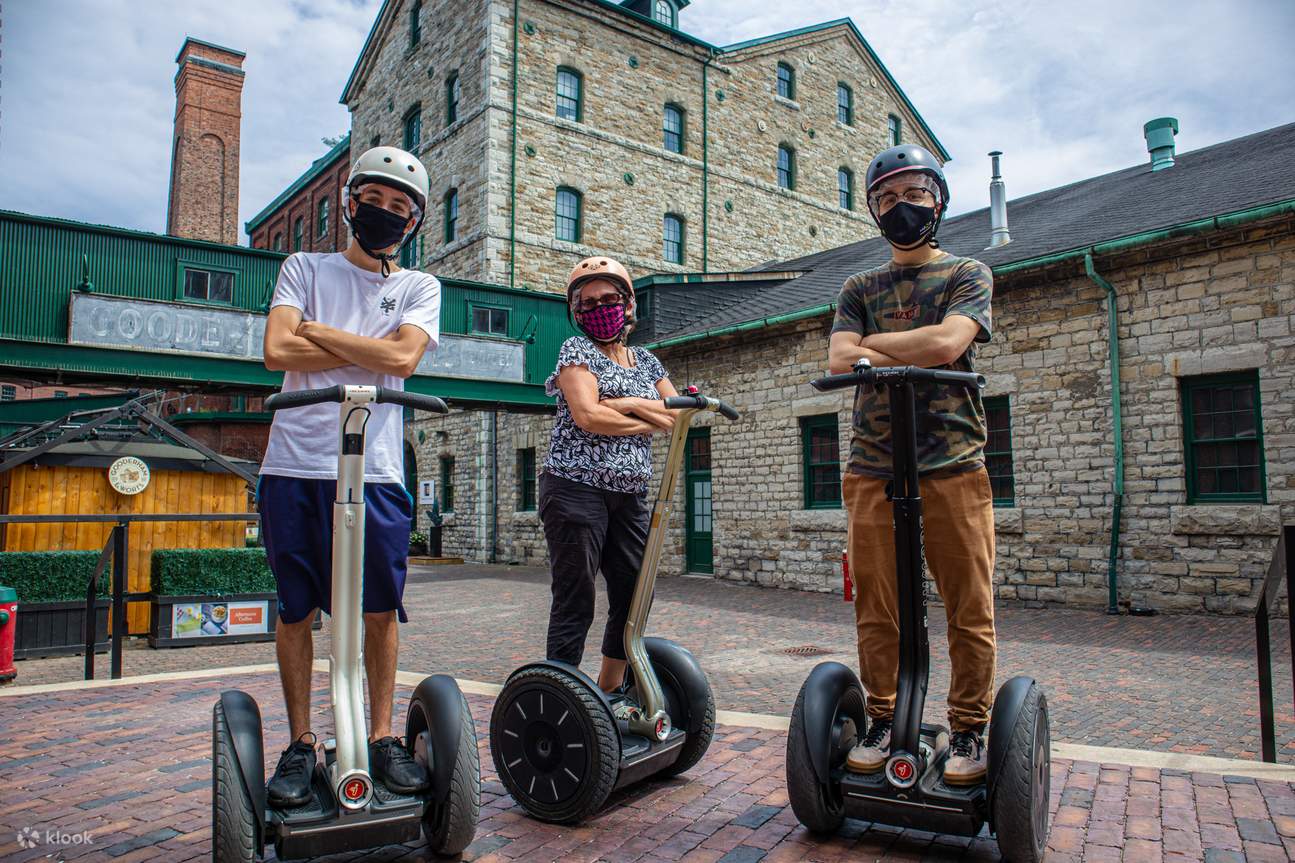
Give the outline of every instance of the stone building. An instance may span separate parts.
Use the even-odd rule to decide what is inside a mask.
[[[1295,124],[1174,156],[1175,120],[1147,123],[1151,162],[1008,202],[1010,242],[990,248],[991,218],[988,207],[947,220],[939,234],[942,248],[988,262],[995,274],[994,338],[978,350],[977,367],[988,379],[985,401],[991,433],[987,456],[996,498],[997,594],[1004,600],[1093,607],[1132,603],[1165,611],[1250,611],[1282,523],[1295,517]],[[823,372],[836,295],[847,276],[888,260],[884,240],[867,240],[725,276],[660,274],[640,281],[644,312],[636,340],[654,349],[678,384],[691,383],[734,404],[743,414],[737,423],[701,417],[685,470],[662,572],[692,571],[773,586],[839,591],[845,523],[837,482],[848,450],[850,393],[818,395],[806,383]],[[481,469],[472,448],[493,442],[499,468],[493,498],[472,494],[473,475],[460,469],[449,544],[470,558],[540,563],[545,553],[528,485],[542,461],[551,419],[500,415],[490,432],[463,414],[440,422],[439,448]],[[476,526],[493,523],[495,543]]]
[[[344,250],[349,242],[349,232],[341,216],[342,194],[351,166],[349,132],[244,226],[252,248],[286,252],[331,252]]]

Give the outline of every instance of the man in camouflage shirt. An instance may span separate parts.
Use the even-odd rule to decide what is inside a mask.
[[[870,164],[867,179],[868,207],[893,251],[886,265],[849,277],[841,290],[830,342],[829,365],[832,373],[844,373],[864,357],[874,366],[911,365],[973,371],[974,344],[990,340],[992,276],[988,267],[977,261],[939,250],[934,236],[948,201],[948,189],[938,159],[919,146],[904,145],[881,152]],[[993,610],[994,525],[991,487],[984,464],[985,416],[980,394],[958,386],[925,383],[916,387],[917,453],[923,503],[926,561],[946,607],[952,671],[947,714],[953,735],[943,777],[950,785],[982,782],[987,768],[983,732],[990,716],[996,652]],[[848,768],[862,773],[880,770],[888,757],[896,693],[899,645],[893,515],[885,490],[892,474],[889,398],[884,388],[859,388],[854,405],[851,453],[842,493],[849,515],[849,562],[856,590],[855,611],[862,681],[868,694],[869,730],[848,756]]]

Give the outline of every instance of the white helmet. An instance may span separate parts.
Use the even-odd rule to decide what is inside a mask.
[[[369,182],[378,182],[408,193],[420,212],[425,212],[429,195],[430,181],[425,167],[415,155],[396,147],[381,146],[368,149],[356,160],[347,180],[347,190],[353,190],[357,185]]]

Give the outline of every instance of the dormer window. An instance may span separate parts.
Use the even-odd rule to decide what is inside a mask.
[[[672,4],[667,0],[654,0],[652,17],[658,22],[670,27],[675,27],[675,10]]]

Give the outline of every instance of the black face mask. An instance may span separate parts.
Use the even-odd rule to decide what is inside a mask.
[[[893,245],[903,249],[914,248],[927,240],[935,226],[935,208],[916,205],[901,200],[878,219],[880,229],[884,237]]]
[[[401,241],[409,217],[397,214],[383,208],[358,201],[355,213],[349,220],[357,241],[363,250],[372,257],[382,259],[384,276],[388,271],[387,262],[396,256],[383,254],[379,251],[392,246]]]

